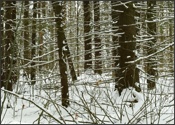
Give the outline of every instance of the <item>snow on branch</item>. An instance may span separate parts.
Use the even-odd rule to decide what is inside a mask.
[[[141,57],[133,61],[125,62],[128,63],[136,63],[144,59],[150,58],[151,57],[161,52],[170,47],[174,45],[174,42],[171,43],[165,47],[156,52],[151,54],[147,56]]]

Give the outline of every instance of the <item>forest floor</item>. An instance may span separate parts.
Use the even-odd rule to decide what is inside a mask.
[[[111,74],[105,73],[101,75],[98,75],[91,72],[87,72],[80,75],[75,83],[70,84],[69,89],[70,105],[67,109],[61,105],[61,93],[59,87],[56,89],[51,88],[50,84],[48,80],[46,80],[44,85],[40,86],[35,85],[34,96],[31,95],[31,87],[27,84],[22,84],[12,92],[14,95],[10,94],[6,95],[3,88],[1,90],[1,107],[3,102],[4,102],[1,117],[1,124],[60,124],[58,123],[67,124],[71,123],[82,124],[84,123],[113,124],[174,124],[174,78],[167,77],[157,80],[156,90],[146,90],[143,79],[140,79],[142,91],[140,93],[136,91],[131,87],[123,90],[120,97],[118,92],[114,90],[115,83],[111,79]],[[7,108],[7,104],[9,101],[10,108]],[[4,96],[8,97],[4,100]],[[22,86],[21,90],[19,88]]]

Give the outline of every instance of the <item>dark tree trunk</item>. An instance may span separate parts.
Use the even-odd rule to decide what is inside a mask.
[[[78,6],[79,8],[79,3],[77,0],[77,7],[78,5],[76,12],[77,10],[77,16],[76,14],[77,22],[77,28],[76,26],[77,30],[77,35],[76,38],[77,36],[76,49],[78,51],[76,51],[78,56],[79,53],[79,13]],[[77,74],[79,77],[79,63],[78,63],[80,58],[81,57],[77,56],[76,61],[77,59]]]
[[[138,70],[136,70],[136,65],[134,64],[129,64],[126,62],[131,61],[132,61],[136,59],[136,55],[135,55],[134,51],[136,48],[136,43],[135,39],[136,33],[136,26],[131,24],[135,24],[134,15],[135,15],[135,11],[132,3],[129,3],[125,5],[129,8],[127,8],[123,5],[118,6],[117,9],[118,10],[122,11],[119,15],[119,19],[117,23],[118,27],[119,25],[119,29],[118,33],[124,33],[119,36],[119,47],[118,52],[120,56],[119,59],[119,65],[120,69],[117,74],[120,76],[116,76],[120,78],[116,79],[116,84],[115,88],[118,89],[120,96],[121,94],[121,93],[124,88],[128,88],[130,86],[135,88],[137,92],[142,90],[134,84],[137,82],[138,82],[138,76],[139,78]]]
[[[5,78],[4,74],[5,68],[4,70],[5,66],[4,68],[5,63],[4,58],[5,60],[4,56],[5,58],[4,52],[5,54],[4,45],[5,44],[4,37],[4,30],[3,32],[4,28],[2,21],[1,23],[1,29],[0,27],[1,31],[1,38],[2,42],[0,42],[0,48],[1,46],[0,51],[0,58],[1,56],[0,62],[1,66],[0,64],[1,68],[0,66],[0,76],[1,74],[0,80],[1,84],[0,84],[2,88],[4,85],[4,78]],[[1,20],[4,20],[4,10],[2,10],[0,11],[1,15]],[[4,7],[4,2],[2,1],[0,1],[0,6],[3,7]]]
[[[95,46],[95,71],[94,69],[95,73],[97,73],[101,75],[102,73],[102,68],[101,53],[101,41],[99,31],[100,33],[100,18],[99,14],[100,16],[100,12],[99,5],[100,7],[99,2],[100,1],[94,1],[94,20],[95,24],[94,29],[95,34],[94,38]]]
[[[69,47],[64,43],[68,43],[66,42],[64,31],[62,26],[61,28],[62,20],[62,12],[61,12],[63,7],[64,6],[60,5],[58,1],[52,1],[53,7],[54,13],[55,11],[55,16],[60,17],[56,19],[55,18],[57,30],[57,43],[59,50],[59,63],[61,79],[61,86],[62,103],[63,106],[68,107],[69,105],[69,97],[68,86],[67,73],[66,75],[67,70],[66,59],[66,55],[64,54],[65,48]]]
[[[85,59],[84,68],[86,70],[92,68],[92,62],[91,58],[92,60],[91,49],[91,42],[90,27],[90,6],[89,1],[83,1],[84,11],[84,46],[85,50],[84,61]]]
[[[155,82],[155,78],[157,73],[155,69],[156,69],[156,65],[157,65],[156,61],[156,57],[154,56],[150,58],[147,61],[147,74],[148,72],[147,87],[149,89],[154,89],[156,85]],[[156,4],[156,1],[147,1],[148,10],[147,11],[147,20],[152,21],[155,19],[155,17],[154,19],[155,14],[154,10],[153,10]],[[148,34],[150,34],[151,38],[153,35],[153,38],[156,34],[156,22],[148,22],[147,27],[148,25],[147,30]],[[156,47],[155,49],[154,45],[156,42],[156,38],[155,38],[148,43],[147,54],[149,55],[155,52],[156,52]]]
[[[37,5],[38,4],[34,3],[33,10],[33,14],[32,29],[32,44],[31,57],[32,61],[33,59],[36,55],[36,45],[35,47],[36,43],[36,19],[35,21],[36,17],[36,14],[37,16],[36,11]],[[31,80],[31,85],[34,85],[36,82],[36,77],[35,79],[36,73],[36,67],[33,66],[35,66],[35,62],[32,62],[31,65],[31,78],[32,82]]]
[[[69,67],[71,75],[73,81],[77,80],[77,78],[76,74],[72,60],[70,56],[71,56],[69,48],[67,42],[66,38],[65,37],[66,44],[65,42],[66,46],[66,53],[65,51],[66,56],[68,59]]]
[[[3,43],[4,43],[3,53],[4,59],[3,66],[2,79],[1,77],[2,82],[2,86],[0,87],[4,86],[5,88],[6,89],[12,91],[13,87],[12,89],[13,84],[15,84],[17,80],[17,74],[15,68],[14,68],[16,64],[16,60],[14,59],[16,55],[15,48],[16,50],[15,39],[15,34],[14,30],[15,24],[14,20],[16,19],[16,9],[15,7],[16,1],[6,1],[5,6],[7,7],[5,13],[5,20],[7,20],[5,26],[5,38]]]
[[[23,21],[24,25],[24,30],[25,28],[24,33],[24,57],[26,60],[24,60],[24,64],[26,64],[30,62],[28,60],[30,60],[31,54],[30,48],[29,35],[29,21],[27,19]],[[25,8],[24,9],[24,18],[29,18],[29,1],[25,1],[24,4]],[[26,67],[25,72],[26,70],[26,75],[29,76],[30,74],[30,72],[31,68]]]
[[[41,56],[39,59],[39,61],[43,61],[44,59],[44,57],[42,57],[43,51],[43,36],[44,34],[42,30],[42,21],[40,20],[41,21],[37,21],[39,22],[38,26],[39,34],[39,45],[38,49],[39,53],[39,56]],[[37,11],[38,18],[41,18],[42,9],[41,11],[42,6],[42,2],[38,2],[37,4],[38,12]],[[39,65],[39,72],[41,72],[43,66],[41,65]]]
[[[12,57],[12,60],[11,58],[12,62],[12,67],[10,68],[14,68],[12,70],[12,81],[13,83],[11,84],[16,84],[18,77],[18,72],[16,68],[14,67],[17,67],[17,50],[18,50],[17,46],[17,42],[15,36],[16,38],[16,31],[17,33],[16,28],[16,21],[15,23],[16,17],[16,6],[15,8],[16,1],[11,1],[13,8],[12,6],[12,11],[11,13],[12,17],[10,18],[14,21],[11,23],[13,28],[12,33],[11,40],[12,44],[11,44],[12,46],[11,50],[12,54],[11,53]]]

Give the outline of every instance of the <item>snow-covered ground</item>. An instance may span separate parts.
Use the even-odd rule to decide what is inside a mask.
[[[19,91],[14,95],[10,94],[5,94],[3,87],[1,90],[1,106],[4,105],[1,116],[1,124],[6,124],[61,124],[77,123],[83,124],[83,123],[114,124],[151,124],[149,123],[158,124],[174,124],[174,79],[166,78],[159,79],[157,83],[156,89],[151,91],[145,89],[145,85],[141,84],[142,91],[140,93],[136,91],[131,87],[123,90],[121,96],[119,96],[118,92],[114,90],[115,83],[111,79],[111,74],[105,73],[100,76],[91,72],[86,72],[79,76],[77,81],[69,86],[70,105],[67,109],[61,105],[61,96],[60,89],[34,89],[34,97],[31,96],[31,87],[27,84],[22,84],[23,89]],[[7,108],[7,100],[10,100],[8,105],[12,108]],[[8,97],[4,102],[4,96]],[[140,79],[142,84],[145,80]],[[25,80],[21,78],[21,81]]]

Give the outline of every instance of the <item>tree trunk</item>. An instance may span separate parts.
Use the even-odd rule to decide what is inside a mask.
[[[1,24],[1,29],[0,27],[1,31],[1,36],[2,42],[0,42],[0,48],[1,46],[0,51],[1,49],[0,53],[0,57],[3,57],[0,59],[1,69],[0,71],[1,77],[0,76],[1,87],[5,86],[4,85],[5,71],[5,66],[4,68],[5,64],[5,60],[4,62],[5,58],[4,59],[5,55],[5,52],[4,47],[5,43],[4,38],[4,30],[3,32],[4,28],[2,21]],[[4,10],[2,10],[0,11],[1,15],[1,20],[4,20]],[[0,1],[0,6],[3,7],[4,7],[4,2]]]
[[[29,1],[25,1],[24,4],[25,5],[24,12],[24,18],[26,18],[26,20],[23,21],[24,27],[25,28],[24,33],[24,57],[25,61],[24,59],[24,64],[26,64],[30,62],[27,60],[30,60],[31,54],[30,48],[29,35],[29,20],[28,22],[27,18],[29,18]],[[25,72],[26,70],[26,75],[29,76],[30,76],[31,72],[31,70],[30,72],[31,68],[26,67]]]
[[[99,2],[100,1],[94,1],[94,20],[95,24],[94,29],[95,34],[94,32],[95,36],[94,35],[95,48],[95,71],[94,69],[95,73],[97,73],[101,75],[102,73],[102,68],[101,53],[101,41],[99,31],[100,33],[100,18],[99,14],[100,16],[100,12],[99,5],[100,7]]]
[[[36,45],[35,47],[36,43],[36,19],[35,21],[36,17],[36,13],[37,3],[34,3],[33,10],[33,14],[32,29],[32,44],[31,57],[32,61],[33,59],[36,55]],[[36,73],[36,67],[33,66],[35,66],[35,62],[32,62],[31,65],[31,85],[34,85],[36,82],[36,77],[35,79]]]
[[[66,41],[64,32],[62,25],[61,27],[62,21],[62,11],[61,13],[63,6],[59,4],[61,2],[52,1],[53,7],[54,13],[55,11],[55,16],[60,17],[56,19],[55,18],[57,30],[57,43],[59,50],[59,63],[61,79],[61,86],[62,103],[63,106],[68,107],[69,105],[69,98],[68,87],[67,72],[66,74],[67,70],[66,61],[66,55],[62,52],[64,52],[66,48],[66,43],[65,45]]]
[[[149,89],[154,89],[156,85],[155,82],[155,78],[157,73],[155,69],[157,65],[156,61],[156,57],[154,56],[150,58],[147,61],[147,74],[148,72],[147,87]],[[147,1],[148,10],[147,11],[147,20],[149,21],[153,21],[154,19],[155,14],[154,10],[153,10],[156,4],[156,1]],[[151,37],[154,37],[156,34],[156,22],[148,22],[147,27],[148,25],[147,29],[148,35],[149,33]],[[152,39],[154,40],[149,41],[147,50],[147,54],[149,55],[155,52],[156,52],[156,48],[154,46],[156,42],[156,38]]]
[[[117,24],[119,27],[118,33],[122,33],[119,37],[119,47],[118,52],[120,56],[119,59],[119,65],[120,69],[116,77],[120,77],[117,79],[116,80],[116,84],[115,89],[118,89],[119,93],[120,96],[121,94],[121,93],[124,88],[133,87],[137,90],[135,91],[141,91],[141,89],[134,84],[137,82],[138,82],[138,78],[139,76],[138,71],[136,68],[136,64],[129,64],[126,62],[131,61],[132,61],[136,59],[136,55],[135,55],[134,51],[136,48],[136,43],[135,39],[136,33],[136,26],[131,24],[135,24],[134,15],[135,15],[135,11],[133,7],[133,3],[132,2],[124,5],[126,5],[127,6],[121,5],[120,5],[116,8],[122,12],[120,13],[119,14],[119,19],[117,23]]]
[[[46,60],[44,59],[46,58],[41,55],[45,52],[42,51],[44,51],[43,47],[44,49],[43,44],[43,38],[44,32],[42,30],[42,20],[40,20],[36,22],[38,22],[38,26],[37,24],[38,28],[39,36],[38,43],[39,45],[38,50],[39,56],[42,56],[38,59],[40,63],[40,61],[42,61]],[[42,6],[42,2],[38,2],[37,5],[38,11],[37,12],[38,18],[41,18],[42,10],[41,11]],[[39,65],[39,70],[40,74],[43,66],[44,67],[45,66]]]
[[[76,9],[77,13],[76,17],[77,21],[77,24],[76,29],[77,27],[77,31],[76,38],[77,36],[76,41],[77,39],[76,46],[76,51],[77,49],[76,53],[78,56],[79,52],[79,12],[78,7],[80,6],[78,0],[77,2],[77,11]],[[77,63],[77,74],[79,77],[79,66],[80,68],[78,61],[79,63],[79,56],[76,57]]]
[[[66,50],[65,54],[68,60],[69,66],[70,71],[71,75],[73,81],[77,80],[77,78],[76,74],[72,60],[70,56],[71,56],[69,48],[66,40],[65,39],[66,43],[65,44]]]
[[[14,30],[15,24],[14,20],[16,19],[16,9],[15,7],[16,1],[6,1],[6,8],[7,6],[5,13],[5,20],[7,20],[5,24],[5,38],[3,44],[4,42],[4,54],[3,52],[4,58],[3,69],[4,69],[2,73],[2,86],[0,87],[4,86],[5,88],[6,89],[11,91],[13,90],[12,85],[16,83],[17,79],[17,74],[15,68],[14,68],[16,64],[16,60],[14,59],[16,55],[16,50],[15,52],[16,47],[15,42],[15,34]]]
[[[89,1],[83,1],[84,11],[84,47],[85,51],[84,60],[85,60],[84,67],[85,70],[93,68],[92,67],[92,62],[91,58],[92,60],[91,49],[91,42],[90,27],[90,6]]]

